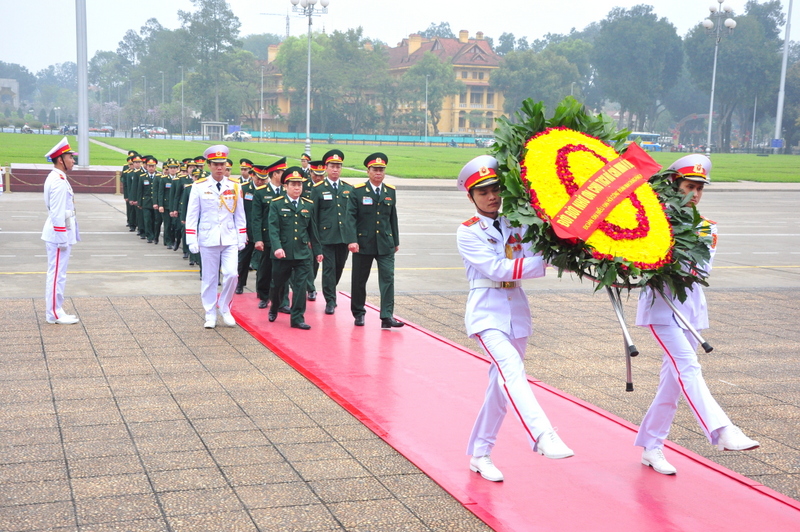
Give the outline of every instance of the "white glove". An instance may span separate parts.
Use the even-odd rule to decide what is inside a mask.
[[[199,252],[199,245],[195,243],[193,244],[188,245],[190,253],[194,254],[198,254]]]
[[[246,243],[239,243],[238,246],[238,250],[241,251],[246,247]]]
[[[63,252],[65,252],[69,250],[69,245],[67,244],[60,244],[59,246],[58,244],[58,249]]]

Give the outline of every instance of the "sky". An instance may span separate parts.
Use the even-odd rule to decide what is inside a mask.
[[[580,30],[589,24],[604,19],[613,7],[629,8],[638,4],[652,5],[656,14],[669,20],[681,36],[709,15],[708,7],[716,0],[562,0],[558,1],[464,0],[459,2],[422,0],[380,1],[330,0],[327,14],[313,19],[314,31],[324,28],[326,32],[363,27],[365,36],[383,41],[392,46],[411,33],[426,29],[432,23],[449,22],[452,31],[468,30],[472,38],[479,30],[496,41],[503,32],[511,32],[517,37],[526,36],[530,42],[549,33],[567,33],[573,28]],[[0,0],[3,10],[3,37],[0,41],[0,61],[21,64],[34,73],[53,64],[76,60],[75,0]],[[179,27],[178,10],[195,11],[190,0],[86,0],[89,60],[97,50],[115,51],[127,29],[139,30],[149,18],[155,18],[165,27],[172,29]],[[290,35],[306,34],[308,19],[292,14],[290,0],[228,0],[230,7],[241,23],[241,36],[263,33],[286,34],[286,14],[290,13]],[[800,7],[794,7],[792,15],[792,40],[800,41]],[[747,0],[727,0],[735,11],[743,12]],[[789,0],[783,0],[785,10]]]

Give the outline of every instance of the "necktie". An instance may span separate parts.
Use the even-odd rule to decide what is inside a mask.
[[[331,183],[333,184],[332,185],[335,193],[336,191],[337,193],[338,189],[337,182],[335,181]]]
[[[216,186],[219,192],[220,190],[221,192],[221,182],[217,182],[216,185]]]
[[[376,187],[375,190],[375,192],[376,196],[380,197],[380,187]]]
[[[297,207],[297,200],[292,200],[293,207],[296,209]]]
[[[493,225],[498,232],[502,235],[502,232],[500,222],[498,219],[495,219],[494,223],[493,221]]]

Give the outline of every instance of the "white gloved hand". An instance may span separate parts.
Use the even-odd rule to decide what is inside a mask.
[[[238,246],[238,250],[241,251],[246,247],[246,243],[239,243]]]
[[[196,244],[191,244],[188,246],[189,248],[190,253],[194,254],[198,254],[199,252],[199,245],[195,243]]]

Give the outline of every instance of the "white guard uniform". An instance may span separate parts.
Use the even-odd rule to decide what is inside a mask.
[[[247,243],[245,212],[239,185],[223,175],[219,187],[213,178],[200,179],[192,185],[188,203],[186,218],[186,242],[189,247],[198,243],[202,262],[202,274],[201,297],[207,319],[216,320],[216,307],[222,314],[230,312],[230,305],[238,280],[238,249]],[[217,297],[217,289],[220,269],[223,276],[221,291]]]
[[[80,238],[73,199],[74,193],[65,173],[57,169],[53,169],[48,176],[44,184],[44,199],[48,212],[48,217],[43,227],[41,239],[45,241],[48,259],[48,267],[46,283],[46,319],[51,322],[61,318],[63,313],[62,308],[66,278],[66,273],[72,245],[76,243]]]
[[[521,243],[526,227],[512,228],[504,217],[499,217],[501,232],[495,228],[493,219],[478,215],[459,226],[457,233],[457,245],[465,265],[470,287],[465,318],[467,333],[478,341],[484,351],[492,360],[489,370],[489,382],[484,401],[473,428],[466,454],[478,457],[490,454],[509,404],[520,420],[534,450],[539,436],[552,427],[537,401],[527,380],[523,363],[528,337],[532,331],[530,310],[527,297],[520,285],[520,280],[545,276],[545,265],[541,257],[532,253],[530,245]],[[517,285],[510,288],[500,287],[503,282]]]
[[[648,326],[664,352],[659,384],[655,397],[642,422],[634,444],[649,450],[663,447],[676,411],[681,393],[685,396],[688,404],[710,442],[716,446],[720,429],[732,423],[712,396],[704,380],[697,357],[697,340],[674,315],[672,311],[662,298],[648,287],[640,292],[635,325]],[[681,313],[697,331],[709,328],[706,300],[701,285],[696,285],[688,292],[686,301],[682,303],[673,296],[672,301]],[[706,220],[706,229],[712,237],[711,257],[704,269],[710,274],[717,243],[717,228],[714,222]]]

